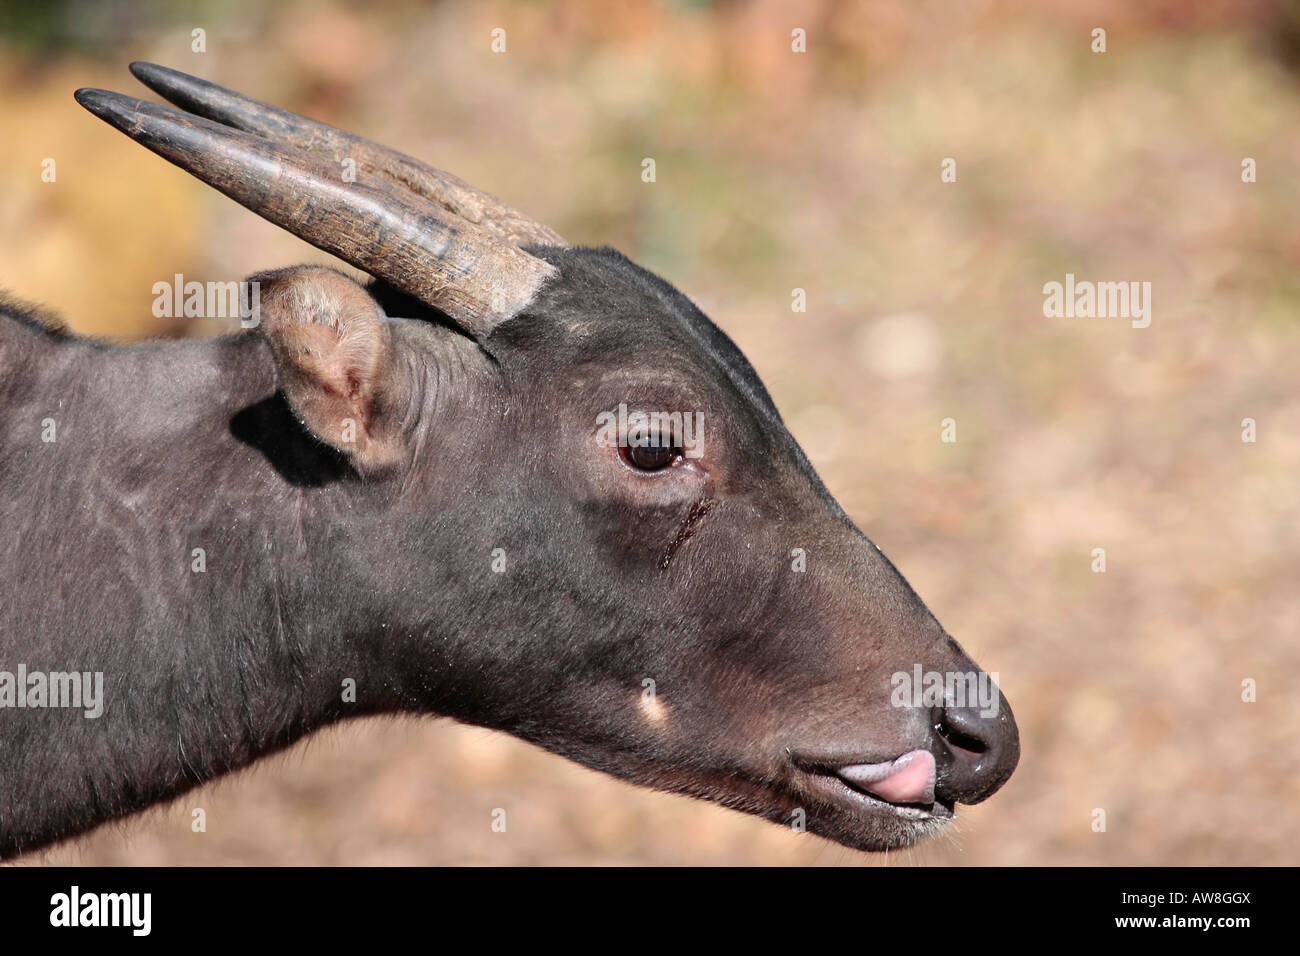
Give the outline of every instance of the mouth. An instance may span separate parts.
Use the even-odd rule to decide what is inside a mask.
[[[955,817],[953,804],[935,797],[936,765],[933,755],[928,750],[913,750],[892,759],[874,763],[861,763],[793,758],[794,767],[806,788],[842,811],[924,824],[941,824]]]

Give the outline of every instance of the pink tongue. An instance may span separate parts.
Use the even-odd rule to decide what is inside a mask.
[[[927,804],[934,802],[934,788],[936,768],[934,757],[928,750],[914,750],[890,762],[846,766],[839,770],[839,775],[859,788],[892,803],[904,803]]]

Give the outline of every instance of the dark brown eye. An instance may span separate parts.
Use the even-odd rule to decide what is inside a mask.
[[[682,449],[675,445],[666,445],[650,444],[642,446],[629,445],[620,447],[620,454],[627,463],[638,470],[647,471],[660,471],[683,459]]]

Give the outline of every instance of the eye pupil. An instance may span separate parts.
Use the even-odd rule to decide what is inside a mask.
[[[682,458],[681,450],[677,447],[672,445],[653,445],[629,446],[620,449],[625,461],[633,467],[645,471],[656,471],[663,470]]]

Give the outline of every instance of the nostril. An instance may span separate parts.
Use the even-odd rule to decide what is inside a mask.
[[[984,741],[967,733],[961,731],[945,723],[942,718],[934,724],[935,731],[950,745],[977,755],[985,753],[988,748]]]
[[[976,755],[982,755],[991,750],[998,750],[1004,731],[1003,722],[997,713],[987,716],[975,708],[957,705],[941,707],[932,714],[935,732],[951,746]]]
[[[1000,705],[995,713],[987,714],[976,708],[958,705],[938,708],[931,715],[937,746],[936,757],[940,764],[936,792],[942,799],[969,804],[981,802],[1003,785],[1014,770],[1019,758],[1019,739],[1014,720],[1003,699],[999,699]]]

